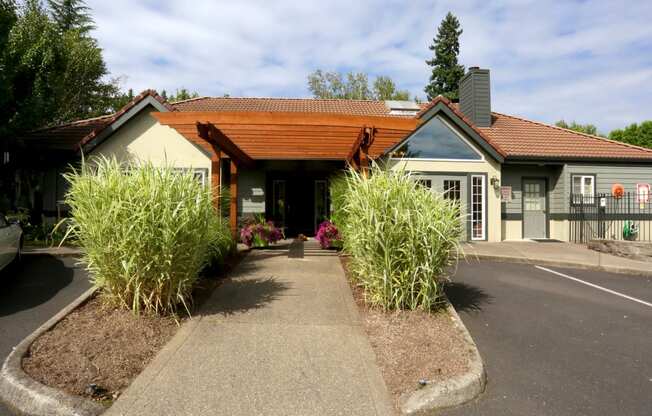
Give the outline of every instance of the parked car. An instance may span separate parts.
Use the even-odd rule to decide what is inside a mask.
[[[20,262],[23,239],[23,231],[18,221],[9,221],[4,214],[0,213],[0,270],[4,269],[9,265]]]

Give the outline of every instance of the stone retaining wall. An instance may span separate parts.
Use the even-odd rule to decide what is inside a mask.
[[[640,261],[652,262],[652,242],[627,241],[617,240],[596,239],[589,241],[588,248],[597,251]]]

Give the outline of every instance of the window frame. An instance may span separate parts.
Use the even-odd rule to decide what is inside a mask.
[[[445,161],[465,163],[482,163],[487,162],[483,151],[478,150],[474,144],[470,141],[444,118],[439,116],[434,116],[434,117],[425,122],[406,139],[396,145],[390,154],[389,159],[393,161]],[[435,118],[444,124],[455,135],[467,145],[469,146],[471,150],[479,156],[479,159],[467,159],[445,158],[431,158],[395,157],[394,153],[411,140],[420,130],[424,126],[433,119]]]
[[[580,173],[571,173],[570,181],[571,193],[572,197],[571,204],[576,205],[596,205],[597,176],[596,174]],[[584,193],[584,182],[585,178],[591,178],[591,183],[592,193],[590,197],[587,197]],[[579,194],[575,192],[574,183],[576,178],[580,178],[580,190]],[[576,195],[581,195],[581,197],[577,199]]]
[[[461,203],[462,189],[462,181],[459,179],[443,179],[442,193],[444,198],[445,199]],[[447,189],[447,184],[451,184],[452,183],[455,185],[451,188]],[[451,195],[457,196],[452,198]]]
[[[487,240],[487,224],[488,226],[487,217],[487,177],[483,174],[472,174],[470,177],[470,187],[469,191],[470,199],[470,205],[469,209],[470,219],[469,223],[470,227],[470,236],[472,241],[482,241]],[[479,211],[481,216],[481,235],[477,237],[474,234],[474,220],[473,216],[474,212],[474,202],[473,198],[474,194],[474,179],[480,178],[480,186],[481,190],[480,194],[481,198],[481,210]]]

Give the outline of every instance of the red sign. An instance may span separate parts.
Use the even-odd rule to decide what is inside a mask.
[[[636,186],[637,194],[636,192],[637,198],[637,202],[642,203],[648,203],[650,199],[650,184],[646,183],[638,183]]]

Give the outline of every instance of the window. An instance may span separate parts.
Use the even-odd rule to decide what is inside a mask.
[[[406,142],[393,152],[393,157],[404,158],[441,159],[458,160],[482,160],[482,156],[478,152],[450,127],[438,117],[434,117],[417,130]]]
[[[461,197],[461,184],[460,180],[444,180],[443,190],[444,192],[444,198],[455,201],[460,201]]]
[[[523,203],[525,211],[542,211],[541,184],[539,183],[525,183],[523,193]]]
[[[485,177],[480,175],[473,175],[471,178],[471,240],[485,240]]]
[[[573,203],[576,204],[584,203],[585,204],[593,204],[595,197],[595,175],[572,175],[572,185]]]
[[[286,180],[274,180],[272,187],[272,213],[273,219],[277,224],[278,226],[283,227],[285,226],[286,209]]]
[[[10,161],[10,153],[8,151],[4,151],[3,154],[3,164],[8,164]]]
[[[194,178],[196,178],[203,186],[207,185],[207,169],[197,169],[179,168],[175,168],[174,170],[181,173],[191,171]]]
[[[419,185],[425,187],[423,188],[431,189],[432,187],[432,181],[429,179],[417,179],[416,181]]]

